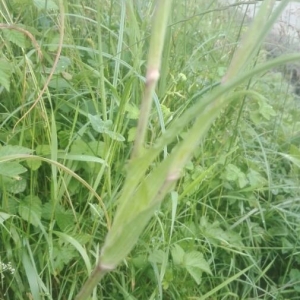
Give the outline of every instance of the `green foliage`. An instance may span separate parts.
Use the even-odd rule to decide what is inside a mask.
[[[139,136],[138,121],[141,114],[140,105],[144,90],[151,21],[155,6],[153,2],[74,1],[64,2],[65,29],[61,55],[45,93],[28,115],[21,119],[34,103],[52,70],[59,40],[61,1],[4,0],[0,4],[0,23],[15,26],[32,34],[41,49],[42,57],[37,56],[37,48],[29,36],[17,30],[1,28],[0,95],[0,299],[16,300],[31,299],[74,299],[100,257],[109,265],[121,264],[98,284],[91,298],[103,299],[299,299],[299,243],[300,155],[299,100],[286,76],[278,71],[282,63],[299,59],[299,53],[267,62],[265,50],[258,54],[258,48],[271,25],[267,18],[261,19],[250,33],[237,21],[236,6],[226,10],[214,1],[174,1],[164,43],[160,81],[153,97],[154,105],[145,121],[145,143],[137,158],[132,157],[133,144]],[[236,49],[245,33],[249,35],[243,46]]]
[[[12,66],[6,59],[2,58],[0,60],[0,83],[8,92],[10,88],[10,78],[12,74]]]

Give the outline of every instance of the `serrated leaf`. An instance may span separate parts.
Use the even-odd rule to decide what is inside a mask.
[[[20,146],[16,146],[6,145],[8,146],[4,146],[0,147],[0,161],[3,156],[15,155],[20,154],[30,154],[34,151],[30,149],[25,147]]]
[[[254,188],[260,187],[266,184],[267,182],[266,178],[265,178],[258,172],[252,169],[250,169],[247,175],[247,177],[251,186],[252,187],[256,187]]]
[[[103,121],[100,116],[96,115],[94,115],[88,114],[88,117],[94,130],[98,132],[99,133],[107,133],[107,131],[109,131],[112,125],[112,121],[111,120]]]
[[[63,207],[58,207],[60,208],[56,210],[55,217],[57,224],[61,230],[61,231],[65,232],[67,231],[74,226],[74,216],[72,212],[73,211],[67,211],[62,208]]]
[[[171,254],[173,259],[174,264],[177,265],[182,265],[183,263],[183,261],[185,253],[183,249],[177,244],[175,244],[171,250]]]
[[[75,249],[70,244],[62,243],[60,240],[60,243],[53,246],[53,259],[55,272],[59,273],[63,268],[66,264],[67,264],[73,259],[78,256]]]
[[[160,250],[153,250],[155,251],[151,252],[148,258],[148,260],[149,262],[162,264],[166,259],[167,252],[166,254],[164,251]]]
[[[128,114],[127,113],[127,117],[130,119],[134,119],[135,120],[139,118],[140,112],[138,108],[138,107],[135,106],[131,104],[127,103],[125,110],[126,110]]]
[[[228,164],[226,167],[224,175],[225,179],[226,179],[229,181],[233,181],[237,182],[238,186],[241,188],[245,187],[248,183],[248,181],[245,174],[236,166],[232,164]]]
[[[0,175],[1,175],[13,178],[20,180],[21,179],[19,175],[26,172],[28,170],[20,164],[16,162],[0,162]]]
[[[24,34],[19,31],[11,29],[3,29],[4,38],[8,40],[8,41],[13,43],[21,48],[25,48],[26,46],[26,38]]]
[[[42,211],[42,204],[40,199],[36,196],[28,196],[20,202],[18,212],[22,219],[37,227],[38,226],[41,219]]]
[[[271,117],[275,117],[276,115],[276,113],[272,107],[272,106],[267,103],[267,99],[263,98],[258,102],[259,106],[259,112],[266,120],[270,120]]]
[[[2,85],[8,92],[10,88],[10,78],[12,74],[12,70],[13,68],[10,62],[7,61],[3,59],[0,59],[0,85]]]
[[[186,268],[188,272],[193,278],[198,285],[201,283],[202,279],[202,271],[200,269],[192,267],[186,267]]]
[[[103,133],[109,135],[111,139],[119,141],[125,141],[125,139],[121,134],[111,131],[110,129],[112,126],[112,122],[111,120],[103,121],[100,116],[88,114],[88,117],[94,130],[100,133]]]
[[[49,203],[45,203],[42,208],[42,218],[46,219],[47,220],[51,220],[52,217],[54,217],[54,209],[53,204],[52,204],[48,202]],[[56,210],[59,205],[60,204],[57,204],[56,208]]]
[[[191,268],[196,268],[209,274],[212,275],[208,262],[204,259],[203,254],[197,251],[192,251],[184,254],[183,260],[184,264],[185,267],[188,268],[193,267]]]
[[[2,177],[2,182],[4,187],[5,185],[5,190],[13,194],[17,194],[22,192],[26,189],[26,185],[27,185],[26,179],[23,178],[18,180],[19,179],[16,179],[8,177]]]

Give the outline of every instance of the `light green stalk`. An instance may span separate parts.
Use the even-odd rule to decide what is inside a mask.
[[[153,26],[148,57],[148,62],[146,78],[146,85],[140,109],[140,116],[137,129],[137,133],[133,151],[132,153],[132,157],[139,157],[142,152],[142,150],[145,139],[148,121],[150,113],[153,93],[159,78],[159,73],[161,62],[161,57],[163,49],[166,29],[172,0],[167,0],[161,1],[157,0],[155,15],[153,22]],[[100,261],[85,284],[82,288],[81,292],[77,295],[76,300],[86,300],[100,279],[108,272],[114,269],[128,254],[138,239],[139,233],[137,236],[133,230],[133,235],[130,235],[130,227],[129,227],[127,232],[129,236],[123,236],[120,240],[125,247],[121,249],[118,245],[113,245],[114,250],[118,249],[117,254],[110,254],[104,249],[109,249],[111,245],[111,241],[119,241],[113,237],[120,235],[119,234],[119,228],[123,233],[122,226],[124,223],[123,217],[130,220],[130,216],[124,215],[123,210],[119,209],[115,218],[114,229],[111,229],[109,233],[100,258]],[[133,218],[134,223],[137,217],[140,222],[147,221],[152,215],[153,209],[150,209]],[[121,200],[127,207],[130,197],[122,198]],[[142,201],[140,204],[136,203],[141,209],[148,204]],[[141,211],[139,208],[137,212]],[[144,199],[147,201],[147,197]]]
[[[153,93],[160,75],[159,72],[160,72],[161,60],[164,43],[165,36],[169,14],[171,4],[172,0],[165,0],[163,1],[157,1],[155,15],[154,17],[148,57],[148,61],[146,77],[146,85],[143,98],[141,105],[136,137],[132,154],[132,157],[136,157],[140,156],[143,146],[145,139],[147,128],[148,121],[150,113],[152,102]]]
[[[154,146],[150,149],[142,151],[151,103],[152,93],[157,82],[163,39],[165,28],[156,27],[162,22],[162,10],[167,15],[170,6],[164,3],[168,1],[159,1],[158,10],[156,15],[153,35],[161,35],[151,39],[150,51],[145,94],[143,100],[140,118],[138,135],[131,160],[128,165],[128,170],[125,182],[119,199],[117,211],[111,228],[107,235],[97,266],[75,300],[85,300],[102,277],[108,272],[115,269],[120,262],[125,259],[138,240],[140,235],[155,211],[168,192],[173,188],[174,184],[180,176],[183,168],[207,131],[220,112],[234,97],[228,93],[243,82],[260,72],[268,70],[278,63],[296,60],[300,55],[290,56],[284,59],[277,59],[248,72],[241,72],[252,57],[255,50],[261,42],[261,37],[265,35],[270,28],[270,21],[266,20],[265,13],[271,11],[270,5],[275,2],[271,0],[266,0],[262,7],[262,11],[254,22],[253,29],[262,26],[263,34],[250,40],[244,39],[221,85],[211,93],[197,102],[178,119],[172,125],[156,142]],[[166,159],[153,168],[150,174],[146,175],[151,165],[161,152],[163,148],[174,140],[178,134],[192,122],[193,124],[182,141],[177,145]],[[157,48],[153,48],[153,43],[161,43]],[[164,26],[166,26],[167,18],[164,14]]]

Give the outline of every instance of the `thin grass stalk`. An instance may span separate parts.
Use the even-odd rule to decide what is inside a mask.
[[[251,57],[253,51],[261,41],[257,40],[253,40],[248,44],[251,49],[247,49],[245,57],[233,65],[232,69],[229,69],[231,75],[224,80],[222,85],[198,103],[184,113],[180,120],[177,120],[165,134],[159,139],[153,148],[141,152],[142,148],[142,144],[138,145],[134,156],[129,164],[128,174],[119,199],[119,204],[112,227],[107,236],[105,242],[99,261],[91,276],[83,287],[75,300],[82,300],[88,297],[99,280],[108,272],[112,270],[124,259],[134,246],[147,223],[165,196],[172,188],[174,183],[179,177],[182,169],[197,145],[219,113],[223,107],[233,99],[232,95],[226,95],[227,92],[231,91],[245,80],[250,78],[260,72],[270,68],[280,62],[300,58],[299,54],[288,58],[275,60],[248,72],[244,74],[240,72]],[[169,157],[162,162],[145,178],[146,171],[152,162],[161,152],[164,146],[171,142],[181,132],[183,127],[191,123],[195,119],[194,124],[188,132],[186,138],[177,146]],[[261,14],[257,21],[260,22],[263,15]],[[243,54],[239,50],[238,55]],[[271,4],[272,0],[266,2]],[[151,80],[150,85],[154,84]],[[150,87],[146,85],[146,89]]]
[[[172,0],[167,0],[163,1],[157,1],[155,14],[154,17],[148,57],[148,61],[146,77],[146,85],[143,98],[140,109],[140,115],[138,123],[136,137],[132,153],[132,157],[137,157],[141,154],[145,140],[146,133],[152,102],[153,93],[160,75],[161,60],[163,49],[166,30]]]
[[[154,92],[159,77],[159,73],[161,61],[161,57],[163,49],[166,29],[172,0],[166,0],[164,1],[158,1],[156,7],[155,17],[153,21],[153,26],[148,57],[148,64],[146,76],[146,85],[144,95],[141,106],[136,138],[132,154],[132,157],[137,157],[141,154],[146,134],[147,126],[151,108],[153,92]],[[131,244],[127,251],[119,251],[120,256],[112,258],[114,262],[112,265],[101,262],[97,263],[96,267],[88,279],[75,299],[78,300],[86,300],[92,292],[97,284],[107,272],[114,270],[120,261],[125,258],[135,243],[133,243],[129,240],[127,243]],[[118,230],[118,226],[116,226]]]
[[[121,16],[119,30],[117,47],[116,52],[116,56],[114,72],[113,77],[113,86],[116,87],[118,83],[118,81],[120,70],[120,62],[121,58],[123,41],[124,35],[125,24],[126,6],[125,0],[122,0],[120,4],[121,8]],[[112,120],[115,106],[115,99],[111,102],[109,114],[109,119]]]
[[[98,54],[99,74],[99,85],[98,83],[99,92],[101,100],[102,108],[102,116],[104,121],[108,120],[107,119],[107,114],[106,95],[105,83],[104,80],[105,80],[104,73],[104,69],[103,56],[102,51],[103,53],[102,46],[102,33],[101,26],[102,18],[101,14],[102,10],[102,6],[101,1],[97,1],[97,20],[98,24],[97,28],[98,48]],[[97,105],[95,105],[95,109],[98,110]]]
[[[223,77],[222,82],[223,83],[229,80],[235,76],[244,69],[251,60],[256,53],[258,49],[271,29],[274,23],[287,5],[289,1],[281,1],[280,5],[276,8],[274,12],[272,13],[276,0],[268,0],[263,2],[259,11],[255,19],[244,38],[240,46],[235,53],[229,68],[225,76]]]
[[[114,220],[113,224],[107,236],[102,252],[100,260],[102,266],[101,270],[114,269],[127,255],[133,247],[147,223],[165,196],[171,189],[174,183],[180,175],[181,170],[190,157],[195,148],[223,107],[229,103],[232,99],[232,95],[222,96],[232,90],[247,79],[258,73],[266,70],[265,64],[252,71],[225,84],[202,101],[207,105],[196,105],[187,112],[185,116],[186,121],[197,117],[196,121],[192,127],[187,133],[187,137],[172,153],[169,157],[162,162],[146,177],[145,173],[147,169],[152,162],[162,150],[165,144],[171,142],[176,136],[180,130],[180,124],[171,128],[164,136],[153,148],[146,151],[142,158],[134,159],[130,164],[126,181],[119,199],[119,205]],[[274,66],[274,62],[267,62],[268,67]],[[293,59],[300,57],[300,54],[293,56]]]

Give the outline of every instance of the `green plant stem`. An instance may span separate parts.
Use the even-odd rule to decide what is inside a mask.
[[[267,0],[263,2],[263,3],[252,25],[243,39],[240,46],[237,50],[234,56],[226,74],[222,79],[222,83],[226,82],[235,76],[240,72],[244,70],[258,50],[267,35],[271,29],[274,23],[287,5],[289,1],[281,1],[280,5],[276,8],[274,12],[272,13],[275,2],[275,0]]]
[[[86,300],[90,296],[91,292],[97,284],[104,276],[104,275],[110,271],[112,270],[110,269],[104,269],[106,268],[102,266],[100,262],[99,262],[96,267],[91,274],[89,278],[85,283],[80,292],[75,298],[75,300]]]
[[[106,121],[107,119],[107,112],[106,97],[106,93],[104,79],[104,69],[102,51],[103,53],[102,46],[102,40],[101,21],[102,21],[101,14],[101,7],[102,5],[100,1],[97,1],[97,20],[98,24],[97,28],[98,48],[98,54],[99,74],[100,72],[99,81],[100,81],[98,85],[100,97],[101,97],[102,111],[103,120]],[[97,105],[95,105],[96,110],[98,110]]]
[[[163,1],[157,1],[156,8],[155,16],[153,21],[152,36],[151,34],[150,47],[148,57],[148,63],[146,77],[146,84],[143,99],[141,104],[139,122],[138,120],[137,132],[133,150],[132,153],[132,157],[138,157],[141,153],[145,139],[147,127],[148,122],[152,103],[152,96],[159,78],[159,74],[161,63],[161,58],[163,49],[166,30],[169,14],[171,4],[172,0],[167,0]]]

